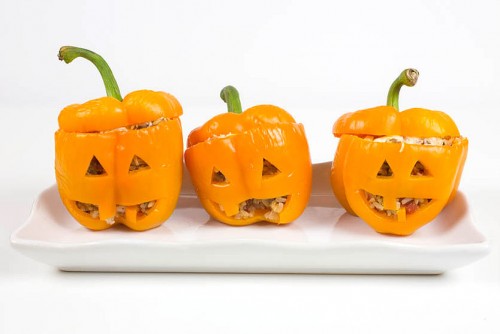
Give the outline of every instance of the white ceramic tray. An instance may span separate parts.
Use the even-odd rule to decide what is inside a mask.
[[[328,180],[331,163],[314,164],[313,173],[313,193],[309,205],[301,217],[290,225],[259,224],[243,227],[231,227],[212,220],[201,207],[193,191],[190,180],[185,177],[178,205],[172,217],[160,227],[146,232],[134,232],[119,226],[105,231],[93,232],[79,225],[66,211],[60,200],[56,187],[52,186],[40,194],[26,223],[11,235],[11,244],[26,256],[66,271],[196,272],[304,273],[410,274],[436,274],[468,264],[486,255],[489,249],[486,239],[473,225],[466,196],[462,193],[432,222],[408,237],[398,237],[382,235],[375,232],[358,218],[347,214],[334,199]]]

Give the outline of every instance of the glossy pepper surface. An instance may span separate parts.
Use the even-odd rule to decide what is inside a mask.
[[[55,144],[56,154],[55,165],[57,184],[62,201],[72,216],[85,227],[94,230],[103,230],[120,223],[134,230],[146,230],[162,224],[173,212],[180,190],[182,175],[182,157],[183,147],[181,125],[179,117],[182,113],[181,105],[171,94],[146,90],[141,90],[130,93],[122,99],[112,73],[102,58],[90,51],[72,47],[63,47],[60,51],[60,59],[68,63],[77,57],[83,57],[91,61],[96,65],[103,76],[108,96],[64,108],[59,115],[59,129],[55,134]]]
[[[289,223],[301,215],[307,204],[311,190],[312,170],[308,146],[303,125],[295,122],[294,118],[283,109],[270,105],[259,105],[242,112],[237,91],[233,87],[229,86],[222,90],[221,96],[228,104],[229,112],[215,116],[200,127],[192,131],[188,137],[188,147],[185,153],[185,162],[202,205],[213,218],[229,225],[246,225],[262,221],[280,224]]]
[[[333,126],[333,134],[340,138],[332,168],[331,181],[334,192],[339,201],[348,212],[361,218],[378,232],[397,235],[408,235],[435,218],[448,202],[453,199],[457,191],[467,154],[468,140],[462,137],[454,121],[444,112],[415,108],[399,112],[398,107],[399,92],[402,85],[413,86],[418,78],[417,70],[404,70],[394,83],[389,92],[387,105],[346,114],[340,117]]]

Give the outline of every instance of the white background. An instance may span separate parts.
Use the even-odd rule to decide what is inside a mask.
[[[500,329],[500,284],[499,225],[500,151],[496,141],[500,118],[500,2],[496,1],[251,1],[0,1],[0,142],[3,161],[0,168],[1,195],[0,248],[0,333],[141,333],[149,331],[181,333],[252,333],[373,332],[379,329],[385,333],[498,333]],[[416,67],[421,75],[417,87],[402,89],[400,108],[423,107],[445,111],[455,119],[462,133],[470,139],[469,155],[461,187],[471,201],[477,227],[488,237],[493,252],[483,260],[440,276],[364,276],[156,274],[87,274],[63,273],[19,255],[9,245],[9,235],[27,219],[34,196],[55,182],[53,167],[53,133],[57,128],[57,115],[64,106],[99,97],[106,93],[96,70],[81,58],[68,65],[57,60],[57,51],[62,44],[80,46],[99,52],[111,65],[123,94],[138,89],[165,90],[175,95],[184,107],[183,126],[185,134],[217,113],[226,111],[218,93],[227,83],[238,87],[244,108],[263,103],[280,105],[306,126],[314,162],[331,160],[337,142],[330,133],[333,122],[343,113],[384,104],[388,87],[403,68]]]

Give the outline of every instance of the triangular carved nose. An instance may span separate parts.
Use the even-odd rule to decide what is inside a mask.
[[[281,173],[281,171],[273,164],[267,160],[265,159],[263,159],[263,165],[262,172],[262,176],[272,176]]]
[[[136,155],[135,154],[129,166],[129,172],[133,172],[145,169],[149,169],[150,167],[143,159]]]
[[[100,176],[105,175],[107,174],[104,168],[95,156],[94,155],[90,163],[89,164],[86,174],[86,176]]]
[[[417,161],[414,166],[411,173],[412,176],[424,176],[428,175],[428,172],[424,166],[420,161]]]
[[[377,174],[377,177],[383,177],[392,176],[393,174],[392,168],[390,166],[387,161],[384,161]]]
[[[221,171],[214,167],[212,173],[211,183],[213,184],[217,184],[221,185],[223,184],[227,184],[228,182],[225,176]]]

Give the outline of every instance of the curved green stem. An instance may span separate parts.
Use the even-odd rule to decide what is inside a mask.
[[[221,97],[223,101],[227,103],[228,112],[239,113],[243,112],[242,111],[241,103],[239,98],[239,94],[236,88],[232,86],[226,86],[221,90],[220,97]]]
[[[410,87],[414,86],[418,80],[419,72],[415,69],[405,69],[392,84],[389,90],[387,98],[387,105],[393,107],[399,111],[399,93],[403,85]]]
[[[87,59],[95,65],[99,71],[104,82],[105,87],[107,96],[116,98],[117,100],[122,101],[122,99],[118,85],[110,68],[104,59],[99,55],[89,50],[81,48],[70,46],[62,46],[59,51],[58,58],[68,64],[72,62],[75,58],[81,57]]]

